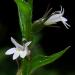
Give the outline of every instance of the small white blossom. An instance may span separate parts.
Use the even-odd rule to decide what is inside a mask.
[[[53,13],[52,14],[45,22],[44,25],[47,25],[56,24],[56,23],[61,21],[65,26],[67,29],[71,26],[67,23],[67,20],[64,16],[63,18],[64,12],[64,7],[63,9],[62,6],[60,11],[56,11]]]
[[[16,46],[10,49],[5,52],[6,55],[10,55],[13,54],[13,60],[17,59],[19,57],[23,58],[30,54],[30,50],[28,50],[28,46],[30,45],[31,41],[28,42],[24,44],[24,46],[21,45],[15,41],[16,40],[11,37],[11,42]]]

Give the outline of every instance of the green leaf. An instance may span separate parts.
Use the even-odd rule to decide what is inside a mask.
[[[31,36],[31,32],[32,18],[32,9],[29,3],[26,2],[22,0],[15,0],[18,7],[19,18],[21,31],[22,33],[22,37],[28,39],[26,40],[30,40]]]
[[[45,65],[53,62],[62,56],[70,47],[69,45],[68,47],[61,51],[57,53],[55,53],[49,56],[36,56],[36,57],[32,59],[32,64],[31,62],[32,66],[30,74],[34,72],[33,71],[37,70],[36,69]]]

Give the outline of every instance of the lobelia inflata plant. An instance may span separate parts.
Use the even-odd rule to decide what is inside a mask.
[[[29,55],[30,55],[30,49],[29,51],[28,47],[31,43],[31,41],[25,43],[23,46],[16,42],[14,38],[11,37],[11,42],[16,46],[10,49],[5,52],[6,55],[10,55],[13,54],[13,60],[17,59],[20,55],[21,58],[24,58]]]
[[[33,10],[32,8],[33,4],[33,0],[24,0],[26,1],[22,0],[15,0],[16,4],[17,4],[18,10],[19,19],[20,27],[22,35],[22,39],[30,40],[32,41],[28,41],[25,43],[22,44],[24,45],[21,45],[17,42],[15,40],[12,36],[11,38],[11,42],[16,46],[12,48],[11,48],[5,52],[5,55],[12,55],[13,53],[13,60],[14,60],[20,57],[21,58],[23,58],[21,62],[21,67],[19,67],[19,69],[17,73],[17,75],[30,75],[37,69],[47,64],[49,64],[53,62],[63,55],[70,47],[71,46],[69,46],[63,50],[59,52],[53,54],[49,56],[45,56],[44,53],[40,55],[40,51],[38,51],[38,53],[36,55],[33,53],[37,52],[36,50],[40,50],[40,48],[36,49],[34,48],[37,48],[38,44],[36,45],[37,42],[35,40],[39,37],[38,34],[41,34],[36,32],[39,31],[43,28],[43,26],[53,25],[51,24],[56,24],[56,23],[61,21],[65,26],[68,30],[70,26],[67,22],[67,18],[63,17],[64,13],[64,7],[63,9],[61,5],[61,9],[62,10],[58,11],[53,12],[49,17],[48,15],[50,12],[50,10],[41,18],[40,19],[35,21],[32,23],[32,14]],[[29,56],[27,59],[24,57]],[[33,55],[30,56],[31,52]],[[29,48],[30,43],[31,45]],[[29,59],[31,60],[28,60]]]

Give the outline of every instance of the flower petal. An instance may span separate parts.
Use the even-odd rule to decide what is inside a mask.
[[[63,9],[61,5],[61,10],[53,12],[51,15],[52,17],[52,15],[61,14],[63,17],[64,13],[64,7]]]
[[[23,58],[27,55],[27,50],[23,51],[20,51],[20,57]]]
[[[19,56],[20,55],[18,51],[14,51],[16,52],[13,54],[13,60],[17,59]]]
[[[62,21],[62,22],[67,29],[69,29],[69,27],[71,27],[69,24],[64,21]]]
[[[61,21],[61,17],[63,17],[59,14],[58,14],[51,16],[44,24],[46,25],[55,24],[60,21]]]
[[[20,47],[18,48],[23,48],[23,46],[16,42],[14,38],[12,37],[11,36],[11,41],[17,48]]]
[[[61,14],[55,14],[53,15],[48,19],[53,20],[61,17]]]
[[[61,20],[66,22],[67,20],[65,17],[61,17]]]
[[[30,42],[25,43],[25,47],[28,47],[32,41],[28,41]]]
[[[12,48],[10,49],[5,52],[6,55],[10,55],[14,53],[16,49],[17,48]]]

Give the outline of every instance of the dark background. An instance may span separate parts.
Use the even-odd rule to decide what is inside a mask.
[[[59,28],[49,27],[45,27],[42,31],[41,29],[42,36],[41,43],[40,41],[42,48],[43,46],[44,52],[47,54],[45,55],[49,55],[51,54],[59,51],[63,49],[69,45],[73,46],[72,45],[72,37],[74,36],[74,31],[72,31],[72,27],[74,25],[73,12],[74,11],[72,5],[73,2],[70,0],[34,0],[33,9],[33,21],[37,19],[38,19],[43,16],[49,4],[49,8],[53,8],[53,10],[51,11],[60,10],[60,5],[64,6],[62,7],[65,8],[65,12],[64,16],[68,19],[68,22],[71,26],[71,27],[68,31],[61,22],[56,24],[59,26],[61,27]],[[19,35],[18,32],[20,33],[18,22],[18,15],[16,4],[15,5],[14,0],[0,0],[0,47],[3,47],[10,44],[11,46],[10,37],[11,36],[12,36],[16,38],[17,40]],[[61,75],[75,75],[75,52],[73,48],[71,47],[60,59],[53,63],[44,67],[47,69],[55,69],[59,70],[60,74]],[[11,62],[13,62],[12,60]],[[73,36],[72,35],[73,33]]]

